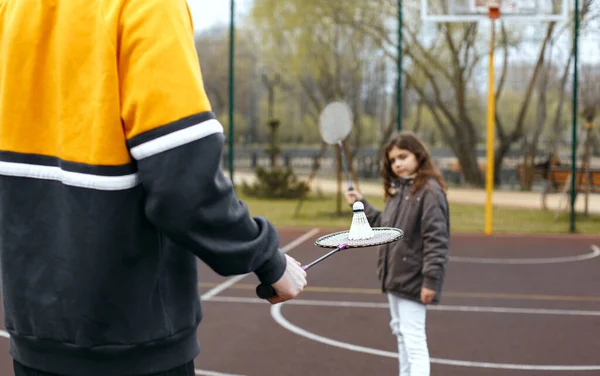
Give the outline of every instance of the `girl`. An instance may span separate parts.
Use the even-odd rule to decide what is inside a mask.
[[[384,179],[385,207],[382,212],[370,205],[358,191],[350,191],[345,194],[350,205],[357,201],[363,202],[368,220],[373,227],[388,226],[402,229],[405,235],[403,240],[380,247],[377,268],[378,274],[383,292],[387,293],[391,316],[390,326],[393,334],[397,336],[400,370],[400,376],[428,376],[430,372],[429,352],[427,346],[425,324],[427,304],[435,304],[439,303],[447,263],[449,247],[449,211],[446,196],[446,185],[441,175],[433,163],[429,153],[424,145],[413,133],[405,132],[392,136],[384,149],[382,175]]]

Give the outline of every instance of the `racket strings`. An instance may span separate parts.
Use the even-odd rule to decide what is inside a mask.
[[[374,235],[371,239],[351,240],[349,238],[349,231],[344,231],[326,235],[316,240],[314,245],[324,248],[335,248],[342,244],[346,244],[348,248],[358,248],[375,246],[390,243],[403,237],[404,234],[402,230],[396,228],[377,227],[372,228]]]

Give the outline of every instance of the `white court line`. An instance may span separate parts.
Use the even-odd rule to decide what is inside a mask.
[[[202,376],[242,376],[244,375],[230,374],[226,373],[222,373],[211,371],[196,369],[195,370],[195,375]],[[9,338],[11,338],[10,337],[9,333],[3,330],[0,330],[0,337]]]
[[[246,274],[242,275],[239,275],[228,279],[207,292],[201,296],[201,300],[209,300],[220,293],[233,285],[237,283],[244,278],[250,274]],[[296,239],[289,243],[281,249],[285,253],[287,253],[318,233],[320,229],[314,228]]]
[[[285,303],[271,306],[271,314],[274,320],[284,328],[296,334],[311,340],[335,347],[352,351],[397,359],[399,354],[393,352],[385,351],[362,346],[359,346],[335,340],[314,334],[303,329],[289,322],[281,313],[281,308]],[[581,371],[600,370],[600,365],[591,365],[587,366],[583,365],[566,366],[560,365],[538,365],[518,364],[502,363],[480,362],[435,358],[431,358],[430,361],[437,364],[457,366],[477,368],[503,369],[522,370],[566,371]]]
[[[208,371],[196,369],[195,371],[195,375],[202,376],[244,376],[242,375],[234,374],[222,373],[210,371]]]
[[[600,311],[582,310],[539,309],[497,307],[473,306],[439,305],[437,306],[428,306],[428,310],[433,311],[460,312],[495,313],[520,314],[554,315],[575,316],[600,316]],[[388,303],[379,303],[340,301],[308,300],[299,299],[296,299],[285,302],[286,305],[313,306],[344,308],[365,308],[388,309]],[[256,298],[228,297],[214,297],[211,302],[265,304],[264,300]]]
[[[590,246],[592,252],[582,255],[562,257],[546,258],[525,258],[521,259],[517,258],[508,258],[504,259],[500,258],[489,258],[471,257],[451,256],[449,259],[451,262],[485,264],[542,264],[561,263],[588,260],[600,256],[600,247],[594,245]]]

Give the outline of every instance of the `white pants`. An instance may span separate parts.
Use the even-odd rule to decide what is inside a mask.
[[[399,376],[430,376],[430,362],[426,336],[426,305],[388,293],[388,299],[390,308],[391,318],[390,326],[393,334],[397,337],[399,358]]]

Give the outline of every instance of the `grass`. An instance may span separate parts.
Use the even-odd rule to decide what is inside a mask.
[[[335,195],[327,195],[319,197],[312,195],[305,200],[298,216],[294,215],[299,200],[263,200],[240,195],[241,199],[247,204],[252,215],[266,217],[277,226],[343,228],[349,228],[353,214],[344,199],[341,206],[343,215],[337,215],[337,209]],[[493,214],[493,233],[540,233],[553,234],[569,232],[569,215],[566,211],[555,220],[553,211],[547,211],[498,207],[494,207]],[[483,233],[484,227],[484,207],[480,205],[450,204],[451,228],[452,233],[460,232]],[[591,215],[587,217],[577,213],[576,222],[576,232],[583,234],[600,234],[600,215]],[[381,209],[383,208],[383,200],[379,197],[366,197],[372,204]]]

